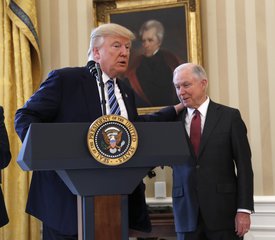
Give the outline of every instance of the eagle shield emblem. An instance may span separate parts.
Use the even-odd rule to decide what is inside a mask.
[[[89,150],[94,159],[104,164],[109,165],[118,165],[123,163],[129,160],[133,156],[136,151],[138,143],[138,136],[135,128],[133,124],[127,119],[121,116],[115,115],[106,115],[99,118],[91,124],[87,136],[87,141]]]

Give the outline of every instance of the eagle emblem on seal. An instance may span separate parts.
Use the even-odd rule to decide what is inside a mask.
[[[106,151],[107,149],[110,153],[114,154],[118,151],[119,153],[121,150],[121,149],[125,143],[125,141],[122,141],[122,131],[119,129],[115,127],[109,127],[102,131],[104,141],[106,144]]]

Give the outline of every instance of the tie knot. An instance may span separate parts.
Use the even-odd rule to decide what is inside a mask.
[[[116,87],[114,87],[115,85],[114,84],[114,80],[113,79],[109,79],[107,82],[107,85],[108,91],[114,91],[112,90]]]
[[[108,85],[114,85],[114,80],[112,79],[110,79],[107,81]]]
[[[193,116],[200,116],[200,114],[199,110],[195,109],[193,112]]]

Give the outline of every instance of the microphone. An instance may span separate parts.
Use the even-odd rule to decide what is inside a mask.
[[[96,62],[92,60],[88,62],[87,65],[87,66],[90,71],[93,77],[94,76],[97,80],[99,75],[95,65],[96,65]]]
[[[96,62],[95,65],[96,70],[99,82],[101,79],[102,81],[102,71],[100,67],[100,64]],[[103,84],[103,81],[102,82]]]
[[[91,74],[99,81],[100,88],[101,90],[101,94],[102,114],[105,115],[106,115],[106,101],[105,96],[104,85],[102,77],[102,71],[100,67],[100,64],[92,60],[90,61],[89,61],[87,65],[89,69]]]

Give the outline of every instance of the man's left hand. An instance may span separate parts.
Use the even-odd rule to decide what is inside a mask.
[[[246,234],[249,231],[251,222],[250,218],[250,214],[249,213],[239,212],[236,214],[235,221],[235,229],[236,233],[239,237],[243,237],[245,233]]]

